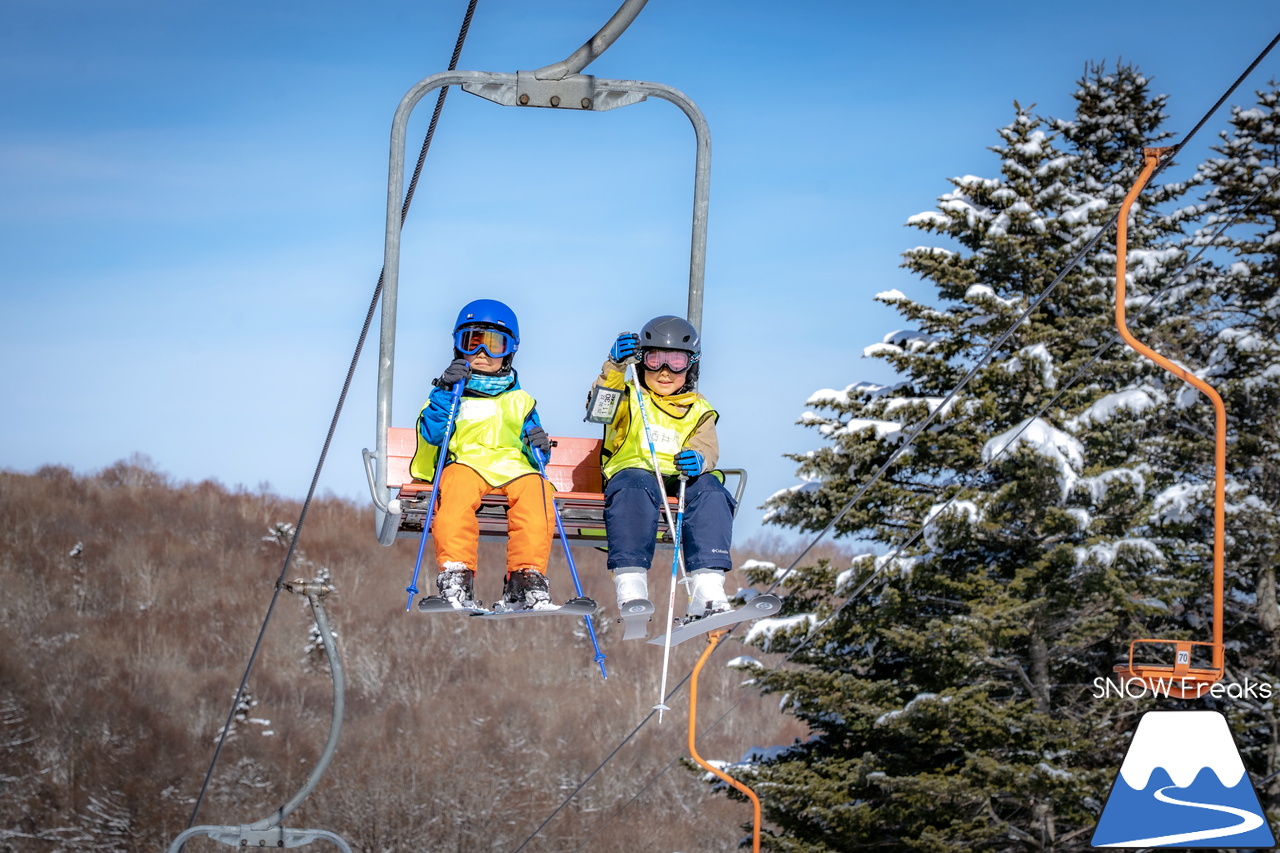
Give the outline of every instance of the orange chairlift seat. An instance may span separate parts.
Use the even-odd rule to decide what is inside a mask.
[[[600,546],[605,544],[604,501],[600,459],[601,439],[566,437],[554,437],[551,458],[546,467],[547,476],[556,489],[555,502],[559,509],[566,539],[575,545]],[[414,428],[391,427],[387,437],[388,459],[386,487],[395,497],[399,511],[399,524],[395,531],[395,538],[418,538],[422,533],[422,527],[432,493],[431,483],[413,479],[409,472],[416,445]],[[485,497],[477,513],[482,540],[505,539],[507,532],[507,501],[504,495],[495,493]],[[740,503],[746,482],[746,472],[741,469],[720,469],[727,482],[732,482],[736,503]],[[673,541],[663,520],[658,527],[659,546],[670,547]],[[673,497],[668,500],[674,513],[677,499]]]
[[[1198,698],[1223,677],[1225,668],[1223,637],[1226,423],[1225,405],[1216,390],[1184,368],[1167,359],[1133,337],[1125,323],[1125,293],[1127,222],[1130,208],[1162,160],[1173,148],[1144,148],[1144,168],[1125,198],[1118,215],[1116,285],[1116,324],[1121,336],[1129,346],[1205,394],[1213,404],[1215,412],[1215,460],[1213,578],[1213,642],[1181,640],[1139,639],[1131,643],[1128,663],[1115,666],[1114,671],[1122,680],[1136,679],[1153,691],[1178,698]],[[1173,646],[1174,662],[1161,664],[1141,663],[1136,660],[1139,648],[1145,646]],[[1192,655],[1197,650],[1209,650],[1209,665],[1197,664]]]

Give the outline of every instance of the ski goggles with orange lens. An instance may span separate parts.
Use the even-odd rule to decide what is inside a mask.
[[[685,350],[646,349],[642,355],[642,361],[645,368],[652,371],[657,371],[666,366],[672,373],[681,374],[688,370],[693,361],[693,355]]]
[[[463,328],[454,333],[454,346],[458,351],[466,355],[473,355],[482,350],[490,357],[501,358],[514,352],[516,348],[514,338],[509,334],[496,328]]]

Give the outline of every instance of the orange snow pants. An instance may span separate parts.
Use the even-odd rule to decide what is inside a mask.
[[[555,527],[554,487],[540,475],[533,473],[519,477],[501,486],[492,486],[473,469],[463,463],[446,464],[440,478],[439,501],[433,520],[431,533],[434,539],[437,563],[441,566],[449,562],[463,563],[474,572],[478,567],[479,523],[474,515],[484,496],[496,491],[505,494],[509,503],[508,516],[507,573],[524,568],[534,568],[545,574]]]

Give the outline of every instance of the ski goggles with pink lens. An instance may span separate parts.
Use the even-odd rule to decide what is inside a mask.
[[[652,371],[657,371],[666,366],[672,373],[681,374],[688,370],[694,359],[690,352],[682,350],[654,349],[645,349],[642,354],[642,362],[645,368]]]
[[[454,345],[457,350],[465,355],[473,355],[482,350],[491,357],[500,358],[513,353],[516,347],[514,339],[510,334],[495,328],[462,328],[454,333]]]

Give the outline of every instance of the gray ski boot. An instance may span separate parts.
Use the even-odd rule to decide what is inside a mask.
[[[465,610],[480,609],[480,605],[474,599],[473,589],[475,573],[460,563],[446,565],[437,577],[436,582],[440,597],[447,601],[456,610]]]
[[[543,573],[534,568],[526,568],[509,573],[505,581],[502,601],[507,610],[555,609],[549,591],[549,581]]]

